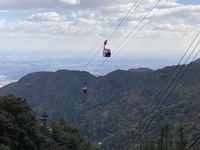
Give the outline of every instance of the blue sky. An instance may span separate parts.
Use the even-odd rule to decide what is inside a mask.
[[[95,53],[102,45],[105,39],[107,39],[136,1],[132,0],[69,0],[18,0],[12,1],[4,0],[0,0],[1,5],[0,6],[0,51],[37,51],[46,51],[65,52],[72,55],[76,52],[80,54],[88,52],[96,54]],[[127,55],[134,54],[139,55],[156,53],[155,57],[161,56],[168,51],[174,55],[179,54],[186,50],[191,41],[200,29],[200,0],[168,0],[164,7],[158,11],[151,21],[149,19],[167,0],[161,0],[155,9],[138,25],[143,17],[145,17],[150,9],[157,3],[157,0],[138,0],[132,12],[120,29],[113,36],[109,41],[107,46],[111,49],[122,52]],[[125,42],[121,46],[120,43],[130,34]],[[146,22],[146,26],[142,27]]]
[[[189,4],[190,5],[191,4],[198,5],[200,2],[197,0],[178,0],[178,3],[185,4]]]

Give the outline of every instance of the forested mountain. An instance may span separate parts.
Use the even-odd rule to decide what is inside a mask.
[[[69,150],[92,150],[91,145],[83,138],[79,134],[77,130],[73,128],[62,118],[54,122],[52,126],[44,126],[40,125],[40,120],[37,120],[35,114],[27,104],[25,99],[18,98],[12,95],[6,96],[0,96],[0,149],[3,150],[64,150],[62,149]]]
[[[65,119],[76,128],[77,128],[81,135],[87,137],[93,144],[97,145],[97,143],[102,142],[101,147],[107,150],[116,149],[122,150],[132,144],[131,148],[134,146],[135,134],[141,127],[140,122],[150,106],[158,106],[159,110],[151,121],[147,120],[144,126],[149,122],[148,130],[143,131],[145,134],[138,133],[142,136],[135,145],[139,150],[138,144],[143,146],[147,143],[156,143],[159,133],[161,127],[167,124],[169,127],[171,137],[175,137],[179,135],[176,131],[183,127],[185,137],[188,141],[187,146],[197,137],[200,129],[199,112],[200,114],[200,64],[194,63],[189,65],[169,66],[155,71],[147,69],[131,70],[127,71],[121,70],[117,70],[104,76],[96,77],[87,72],[77,71],[61,70],[54,72],[39,72],[28,74],[15,83],[10,84],[0,89],[1,95],[13,94],[19,97],[26,98],[29,104],[38,115],[45,114],[49,115],[48,119],[49,123],[61,117]],[[89,90],[87,94],[82,94],[81,89],[85,81]],[[158,93],[162,88],[161,96],[157,97]],[[165,93],[164,101],[159,101]],[[176,86],[175,88],[167,88]],[[175,75],[181,73],[177,76]]]

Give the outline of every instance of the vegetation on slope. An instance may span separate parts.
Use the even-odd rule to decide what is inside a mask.
[[[39,149],[46,150],[64,150],[62,149],[69,150],[91,150],[92,148],[90,144],[83,138],[79,134],[77,130],[73,128],[68,124],[66,123],[64,119],[60,119],[57,121],[53,122],[52,127],[41,126],[36,118],[34,113],[31,109],[27,104],[26,100],[21,99],[16,97],[12,95],[2,96],[0,98],[0,149],[7,150],[41,150]]]
[[[186,137],[185,133],[185,129],[181,127],[177,130],[179,131],[172,131],[168,129],[170,129],[168,125],[165,125],[165,126],[161,128],[159,136],[157,139],[158,140],[154,143],[146,144],[143,149],[144,150],[187,150],[191,149],[194,150],[198,150],[199,148],[198,144],[195,144],[198,142],[199,138],[198,136],[195,141],[192,143],[188,143],[188,139]],[[175,137],[173,132],[178,132],[177,136]]]
[[[170,66],[154,71],[129,71],[117,70],[101,77],[95,77],[88,73],[87,72],[63,70],[55,72],[41,72],[29,74],[21,79],[17,82],[6,86],[0,89],[0,92],[5,95],[11,93],[17,96],[27,99],[33,110],[40,114],[44,112],[49,114],[49,123],[61,117],[69,121],[80,133],[80,134],[88,139],[96,145],[100,142],[103,142],[101,146],[108,150],[121,150],[126,144],[128,140],[132,141],[134,132],[138,130],[138,125],[141,119],[155,98],[158,92],[169,78],[171,74],[176,67],[179,69],[183,67],[182,73],[188,65],[180,66]],[[159,128],[163,125],[167,124],[171,125],[172,131],[177,131],[180,127],[184,127],[186,137],[189,141],[192,141],[200,128],[199,116],[200,104],[199,98],[200,94],[200,65],[196,63],[193,63],[167,99],[162,108],[152,121],[148,129],[148,134],[143,135],[138,143],[142,145],[147,142],[152,143],[156,143],[159,132]],[[86,80],[88,87],[88,94],[81,94],[81,88]],[[176,137],[178,133],[174,132],[172,136]],[[173,75],[170,81],[173,81],[174,77]],[[164,91],[168,89],[165,87]]]

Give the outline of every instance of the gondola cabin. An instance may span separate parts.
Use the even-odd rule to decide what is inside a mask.
[[[103,52],[103,57],[110,57],[111,55],[111,50],[110,49],[106,49],[105,46],[107,43],[107,39],[104,43]]]
[[[87,86],[86,82],[84,82],[84,86],[82,88],[82,93],[85,94],[87,93]]]
[[[87,94],[87,87],[82,87],[82,92],[83,94]]]
[[[111,50],[109,49],[104,49],[103,52],[103,57],[110,57],[111,55]]]

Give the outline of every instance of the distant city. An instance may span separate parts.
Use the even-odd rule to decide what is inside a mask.
[[[106,59],[106,58],[95,59],[89,62],[91,57],[88,58],[84,57],[83,58],[79,57],[78,58],[68,57],[64,58],[63,56],[49,55],[42,54],[38,56],[38,54],[36,55],[29,54],[29,55],[20,54],[16,55],[13,53],[1,53],[0,66],[0,87],[1,87],[12,82],[16,82],[18,80],[22,77],[28,74],[33,72],[44,71],[55,71],[64,69],[71,70],[75,70],[86,71],[96,76],[101,76],[118,69],[127,70],[135,68],[146,67],[154,70],[162,68],[166,66],[176,65],[178,63],[178,59],[172,58],[174,59],[160,58],[156,59],[150,58],[125,58],[127,57],[117,58],[118,57]]]

